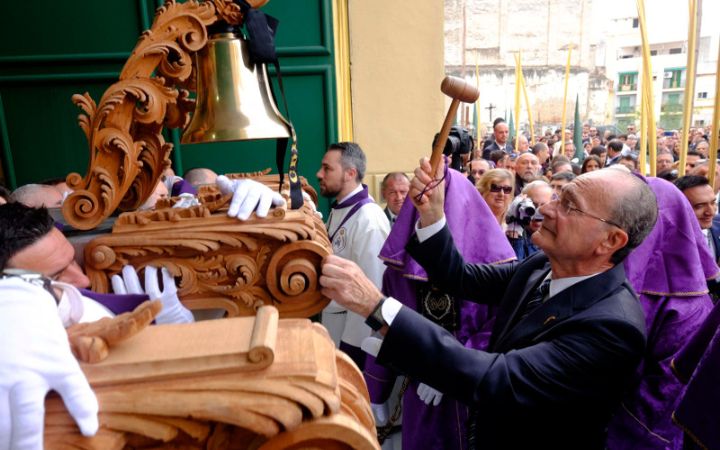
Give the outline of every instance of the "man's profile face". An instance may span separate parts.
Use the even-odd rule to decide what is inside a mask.
[[[509,135],[509,129],[507,123],[498,123],[494,129],[494,136],[496,141],[501,145],[506,143]]]
[[[70,284],[78,288],[85,288],[90,285],[90,281],[74,259],[75,253],[73,247],[61,232],[53,227],[51,231],[31,245],[16,253],[8,262],[8,267],[28,270],[40,273],[49,278]]]
[[[524,136],[520,136],[518,139],[518,152],[521,153],[525,153],[529,151],[529,144],[528,140]]]
[[[320,187],[321,195],[327,198],[334,198],[341,192],[345,184],[346,174],[341,164],[341,152],[337,150],[331,150],[326,152],[322,160],[320,168],[316,174]]]
[[[409,191],[409,181],[403,177],[401,178],[392,178],[387,181],[386,186],[382,193],[385,200],[386,200],[388,208],[393,214],[398,215],[406,197]]]
[[[544,205],[540,209],[544,219],[539,230],[532,235],[532,241],[552,259],[561,259],[565,261],[582,261],[591,258],[598,245],[607,237],[607,233],[614,227],[594,217],[612,220],[610,216],[612,196],[602,195],[607,186],[617,182],[611,173],[609,177],[606,171],[595,171],[581,176],[564,186],[558,199]]]
[[[535,155],[537,156],[540,163],[543,164],[546,162],[550,155],[549,153],[549,149],[547,148],[543,148]]]
[[[539,175],[540,165],[538,157],[530,153],[525,153],[516,159],[515,171],[522,180],[527,181],[532,181]]]
[[[575,157],[575,147],[573,143],[569,142],[568,142],[566,143],[565,144],[564,155],[570,159],[571,159]]]
[[[684,190],[683,193],[690,203],[702,230],[703,229],[707,229],[711,227],[713,218],[717,212],[717,206],[713,189],[708,185],[700,185]]]

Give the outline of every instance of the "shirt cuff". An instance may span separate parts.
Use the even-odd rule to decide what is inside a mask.
[[[434,223],[423,228],[419,228],[419,219],[415,225],[415,231],[419,242],[423,242],[431,237],[440,231],[446,224],[446,219],[444,215],[441,219]]]
[[[391,297],[387,297],[384,302],[381,308],[381,313],[383,318],[389,327],[392,323],[399,312],[403,305],[397,300]]]
[[[402,303],[391,297],[387,297],[384,302],[381,308],[381,315],[389,327],[392,323],[402,307]],[[361,349],[372,356],[376,358],[383,343],[382,339],[372,336],[364,339],[361,343]]]

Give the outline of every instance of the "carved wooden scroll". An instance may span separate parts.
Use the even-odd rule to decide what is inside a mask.
[[[63,203],[63,214],[67,222],[77,229],[85,230],[94,228],[119,208],[124,211],[134,210],[144,202],[153,190],[164,169],[170,166],[169,155],[173,146],[162,137],[162,127],[183,128],[188,122],[195,103],[189,97],[189,91],[195,91],[195,71],[193,54],[205,46],[208,38],[207,27],[220,19],[234,25],[241,24],[243,19],[240,9],[232,0],[216,0],[201,2],[192,0],[182,3],[169,0],[157,12],[151,28],[143,33],[120,74],[119,81],[108,88],[97,105],[88,93],[73,96],[73,102],[84,111],[79,117],[79,123],[87,138],[90,152],[89,166],[85,176],[75,173],[68,174],[66,182],[74,191]],[[249,1],[254,7],[264,4],[268,0]]]
[[[202,205],[184,209],[169,207],[123,214],[117,219],[111,234],[96,238],[85,246],[85,269],[94,291],[104,293],[110,290],[110,277],[121,272],[123,265],[132,264],[139,272],[148,265],[166,267],[177,279],[180,299],[190,309],[225,309],[228,316],[251,315],[262,305],[272,305],[278,308],[282,317],[309,317],[320,312],[329,300],[320,293],[319,278],[322,259],[332,251],[323,222],[307,205],[294,211],[275,207],[265,219],[254,216],[244,222],[226,215],[229,196],[223,196],[211,186],[201,191]],[[267,184],[277,186],[278,175],[265,177]]]
[[[304,319],[278,320],[273,308],[263,308],[257,318],[239,318],[188,324],[150,327],[115,347],[102,363],[82,366],[100,403],[100,431],[94,438],[81,437],[58,396],[51,396],[46,400],[45,445],[47,449],[66,448],[112,450],[130,448],[246,449],[320,448],[357,449],[378,449],[373,418],[362,374],[346,356],[336,350],[325,329]],[[251,361],[252,348],[259,343],[266,357],[255,363]]]

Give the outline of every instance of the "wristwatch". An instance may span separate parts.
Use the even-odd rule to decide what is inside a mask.
[[[387,325],[387,323],[384,319],[382,315],[382,307],[387,297],[382,297],[371,313],[367,318],[365,322],[369,327],[376,331],[380,330],[382,327]]]
[[[0,273],[0,279],[14,278],[18,278],[24,281],[44,289],[52,295],[56,302],[56,304],[60,304],[60,299],[52,286],[52,280],[39,273],[23,269],[13,268],[7,268]]]

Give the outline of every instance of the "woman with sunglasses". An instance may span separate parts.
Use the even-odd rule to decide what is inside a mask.
[[[478,184],[478,190],[490,208],[502,229],[505,230],[507,226],[505,222],[505,217],[507,209],[513,198],[514,184],[514,175],[509,171],[505,169],[493,169],[486,172],[480,180]]]

